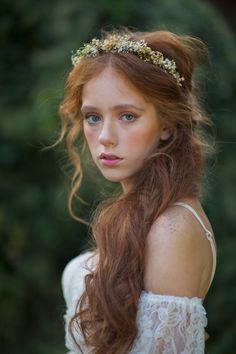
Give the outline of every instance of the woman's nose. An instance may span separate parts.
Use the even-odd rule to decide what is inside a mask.
[[[102,129],[99,136],[99,142],[103,145],[116,145],[117,143],[117,137],[114,130],[115,130],[114,126],[109,122],[106,123],[104,122]]]

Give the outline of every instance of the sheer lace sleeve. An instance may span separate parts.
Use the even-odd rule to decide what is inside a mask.
[[[204,328],[207,324],[206,312],[202,304],[202,300],[196,297],[192,298],[160,295],[154,294],[150,292],[142,291],[137,316],[137,321],[139,333],[129,354],[203,354],[205,345],[204,332]]]

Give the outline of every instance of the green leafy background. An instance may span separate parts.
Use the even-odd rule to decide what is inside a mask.
[[[215,279],[205,303],[209,319],[208,330],[210,334],[206,349],[206,353],[219,354],[236,353],[236,323],[235,316],[236,310],[235,223],[236,169],[235,165],[236,129],[235,119],[236,51],[235,38],[219,13],[206,2],[195,0],[102,0],[98,1],[52,0],[31,1],[2,0],[0,9],[1,17],[0,25],[1,49],[0,76],[1,83],[0,118],[0,192],[1,196],[0,211],[0,332],[1,352],[7,354],[65,354],[63,320],[65,306],[61,289],[61,272],[70,259],[86,248],[88,236],[86,227],[70,218],[67,208],[67,199],[70,187],[68,176],[71,172],[64,145],[54,149],[42,151],[42,147],[51,144],[57,136],[60,126],[58,114],[58,106],[63,94],[65,79],[71,67],[70,56],[72,51],[100,33],[100,29],[120,25],[131,26],[138,30],[150,30],[165,29],[201,37],[210,49],[210,64],[204,69],[201,80],[205,106],[217,129],[217,158],[210,163],[205,197],[203,204],[215,231],[218,248],[218,265]],[[101,179],[98,172],[88,169],[81,191],[84,198],[93,205],[100,196],[98,190],[100,183],[109,191],[110,185]],[[76,210],[86,217],[91,211],[91,207],[86,208],[79,204]],[[97,175],[97,182],[90,178]]]

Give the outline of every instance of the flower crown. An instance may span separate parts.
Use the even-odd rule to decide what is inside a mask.
[[[79,63],[80,59],[86,57],[95,57],[103,53],[115,52],[119,53],[123,52],[130,53],[134,54],[144,61],[154,63],[152,64],[157,65],[176,79],[178,85],[182,87],[182,82],[184,79],[177,70],[175,61],[164,57],[162,53],[158,51],[153,51],[147,44],[144,40],[134,41],[129,39],[128,35],[120,36],[122,35],[112,34],[107,39],[101,40],[93,38],[91,42],[86,44],[82,47],[77,50],[71,57],[72,63],[75,67]]]

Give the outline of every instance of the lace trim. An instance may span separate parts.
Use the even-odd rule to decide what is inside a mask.
[[[186,301],[187,300],[191,300],[192,302],[203,303],[203,299],[198,297],[189,297],[183,296],[167,295],[163,295],[154,293],[150,291],[148,291],[142,290],[141,295],[141,299],[147,297],[151,300],[166,301],[174,301],[180,303],[182,303]]]

